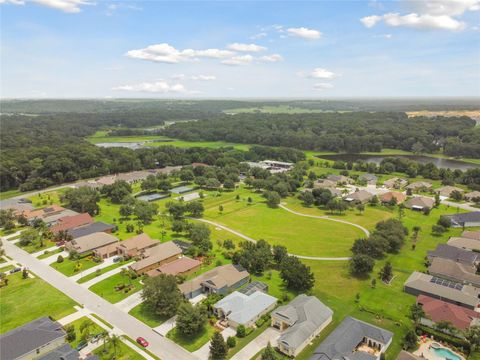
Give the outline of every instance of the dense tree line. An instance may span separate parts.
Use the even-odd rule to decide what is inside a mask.
[[[434,152],[444,147],[448,151],[452,146],[446,147],[452,140],[462,144],[470,144],[464,149],[472,151],[468,153],[457,154],[468,157],[479,157],[480,145],[476,137],[466,136],[474,131],[475,121],[467,117],[422,117],[408,118],[404,112],[353,112],[346,113],[264,114],[257,113],[217,116],[205,121],[177,123],[165,129],[164,133],[169,136],[193,141],[204,140],[214,141],[219,140],[242,143],[251,143],[272,146],[281,146],[307,150],[319,150],[355,153],[366,151],[379,151],[386,147],[410,151],[415,150],[414,145],[419,146],[426,152]]]

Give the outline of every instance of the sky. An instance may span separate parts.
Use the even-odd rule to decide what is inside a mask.
[[[480,0],[406,0],[308,1],[115,1],[93,0],[0,0],[1,39],[0,44],[0,98],[302,98],[480,96]]]

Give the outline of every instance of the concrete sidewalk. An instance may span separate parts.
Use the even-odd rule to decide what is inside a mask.
[[[127,313],[136,306],[140,304],[143,301],[141,296],[142,292],[143,291],[138,291],[125,299],[121,301],[114,304],[117,308],[126,313]]]
[[[67,251],[63,251],[63,252],[48,257],[43,259],[38,259],[48,265],[55,263],[60,255],[64,258],[68,258],[69,253]]]
[[[130,264],[126,264],[114,269],[113,269],[98,276],[86,282],[79,284],[82,286],[86,288],[88,288],[93,285],[116,274],[121,272],[124,268],[128,267]]]
[[[101,269],[109,266],[113,264],[114,264],[113,259],[113,257],[111,257],[102,262],[101,264],[94,266],[79,273],[70,277],[75,282],[79,280],[80,278],[95,272],[97,269]]]
[[[167,336],[165,335],[176,326],[176,316],[173,316],[160,325],[152,329],[156,332],[163,336]]]

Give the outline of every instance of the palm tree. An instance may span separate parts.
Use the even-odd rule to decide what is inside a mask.
[[[114,351],[114,355],[113,359],[116,359],[116,355],[118,346],[119,346],[120,342],[121,341],[119,336],[114,334],[112,334],[109,338],[109,344],[112,346]]]
[[[90,331],[93,324],[92,321],[88,320],[86,320],[81,323],[79,328],[82,335],[82,339],[86,341],[88,341],[90,337]]]
[[[103,339],[103,352],[106,352],[106,343],[109,342],[109,333],[107,331],[103,331],[100,335],[99,337],[102,341]]]

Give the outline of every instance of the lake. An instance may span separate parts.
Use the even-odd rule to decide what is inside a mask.
[[[330,155],[318,155],[317,157],[328,160],[336,161],[336,160],[348,162],[355,162],[359,160],[366,162],[371,162],[379,165],[383,159],[390,157],[399,158],[404,158],[412,160],[422,164],[432,163],[439,168],[446,168],[464,170],[475,168],[479,168],[480,166],[462,161],[451,159],[437,158],[424,155],[378,155],[356,154],[334,154]]]
[[[95,143],[94,145],[101,147],[108,148],[119,147],[123,147],[133,149],[133,150],[142,148],[144,146],[145,142],[108,142],[104,143]]]

